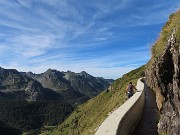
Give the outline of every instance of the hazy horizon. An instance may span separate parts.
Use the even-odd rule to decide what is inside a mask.
[[[101,0],[97,1],[93,0],[91,2],[80,0],[75,1],[71,0],[64,1],[56,0],[30,0],[26,1],[22,0],[0,0],[0,7],[0,66],[4,68],[11,68],[26,72],[31,71],[34,73],[41,73],[50,68],[65,72],[68,70],[79,73],[79,72],[84,71],[94,76],[98,77],[111,78],[115,79],[120,77],[131,70],[147,63],[151,55],[150,51],[151,47],[158,37],[162,27],[167,21],[170,14],[171,14],[180,8],[180,1],[178,0],[171,1],[161,0],[153,0],[149,2],[141,0],[113,0],[110,2],[106,0]]]

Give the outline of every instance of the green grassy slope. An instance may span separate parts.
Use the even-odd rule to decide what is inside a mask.
[[[163,27],[159,37],[154,45],[153,44],[152,51],[152,58],[156,58],[162,55],[162,54],[166,47],[168,39],[172,33],[172,32],[175,27],[177,31],[176,33],[177,35],[175,36],[180,37],[180,10],[175,13],[171,15],[170,16],[168,21]],[[180,42],[179,40],[176,44],[178,44],[178,42]]]
[[[136,84],[137,79],[143,76],[144,76],[144,66],[143,66],[126,74],[121,78],[117,79],[111,86],[112,86],[112,91],[107,92],[107,91],[102,92],[101,94],[90,100],[82,105],[78,106],[76,110],[60,125],[54,129],[55,130],[45,132],[44,134],[53,135],[94,135],[98,127],[107,117],[110,112],[114,110],[125,102],[126,98],[125,91],[125,89],[129,82],[131,81]],[[169,18],[169,20],[162,29],[162,30],[157,40],[153,46],[152,47],[152,57],[148,64],[146,64],[146,68],[152,69],[150,68],[155,64],[153,64],[163,53],[166,48],[167,41],[172,32],[175,27],[177,31],[176,33],[176,37],[180,37],[180,11],[175,12],[177,13],[172,14]],[[180,41],[177,41],[177,46],[180,42]]]
[[[107,117],[110,112],[114,110],[125,102],[126,98],[125,90],[127,85],[131,81],[136,84],[138,78],[144,76],[144,66],[141,67],[126,74],[121,78],[117,79],[112,86],[112,90],[103,92],[99,95],[92,99],[82,105],[78,106],[74,112],[60,125],[57,127],[52,131],[48,131],[44,132],[44,134],[53,135],[93,135],[96,131],[98,127]]]

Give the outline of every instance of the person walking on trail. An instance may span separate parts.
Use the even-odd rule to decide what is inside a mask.
[[[134,89],[137,90],[133,84],[131,83],[133,82],[130,82],[126,89],[126,91],[128,98],[132,97],[134,93]]]

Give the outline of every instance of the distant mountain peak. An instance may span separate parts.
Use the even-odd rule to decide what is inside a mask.
[[[57,72],[57,70],[49,68],[46,72]]]
[[[31,72],[18,72],[17,70],[13,69],[6,69],[0,68],[0,77],[2,78],[0,81],[0,93],[3,89],[3,91],[7,91],[11,90],[13,92],[22,90],[21,91],[21,95],[14,94],[15,99],[18,96],[23,96],[22,98],[22,99],[26,99],[28,101],[34,101],[43,99],[46,100],[59,99],[59,95],[62,95],[65,101],[72,104],[78,104],[83,102],[97,95],[108,87],[111,82],[106,79],[102,78],[97,78],[91,75],[84,71],[83,71],[79,73],[71,72],[72,71],[63,72],[53,69],[49,68],[46,72],[39,74],[35,74]],[[24,91],[26,95],[24,97],[23,94]]]
[[[83,72],[79,72],[82,74],[89,74],[85,71],[81,71]]]
[[[84,71],[83,71],[79,73],[79,75],[86,78],[91,77],[93,76]]]
[[[34,74],[34,73],[30,71],[28,72],[26,73],[32,75]]]
[[[47,77],[50,78],[62,78],[64,75],[64,73],[54,69],[48,69],[46,72],[42,73],[42,75]]]

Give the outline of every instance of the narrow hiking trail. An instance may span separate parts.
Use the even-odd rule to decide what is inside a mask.
[[[145,83],[145,102],[141,118],[138,125],[137,126],[132,134],[133,135],[158,135],[157,130],[158,111],[157,109],[155,95],[152,90],[149,89]]]

